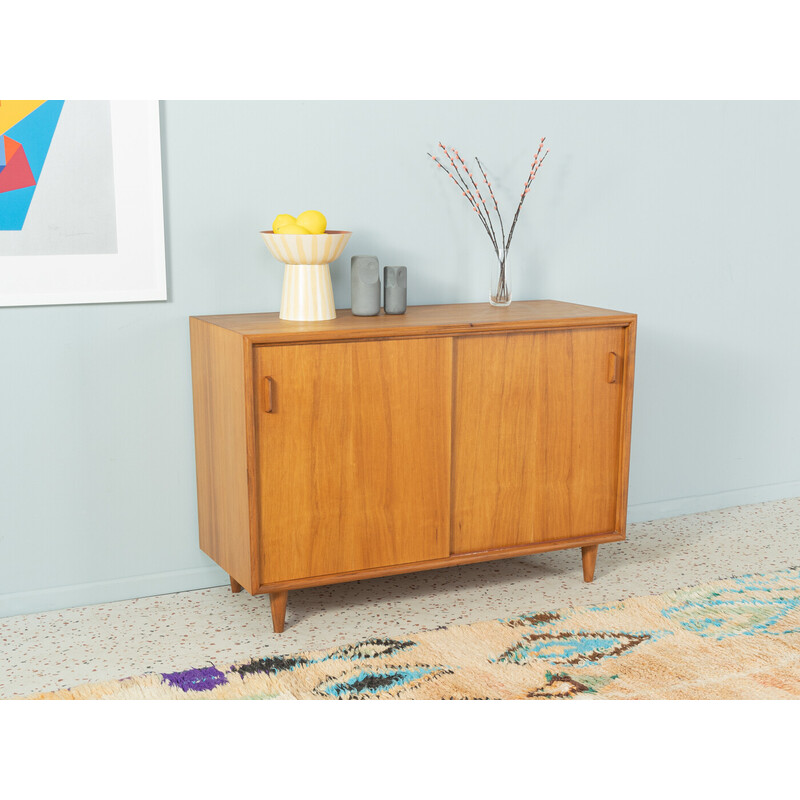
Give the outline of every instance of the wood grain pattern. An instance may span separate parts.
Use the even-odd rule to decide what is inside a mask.
[[[618,445],[620,454],[619,467],[616,530],[622,534],[626,534],[629,478],[633,394],[634,388],[634,371],[637,321],[635,317],[625,329],[626,334],[625,343],[625,355],[623,360],[621,381],[624,387],[621,411],[620,434]]]
[[[451,340],[443,339],[322,344],[312,347],[255,347],[257,383],[268,375],[272,378],[272,413],[256,409],[261,547],[258,571],[262,584],[447,556],[449,543]]]
[[[270,600],[271,614],[273,622],[273,629],[275,633],[281,633],[284,631],[286,610],[288,595],[288,590],[270,592]]]
[[[582,561],[583,577],[585,582],[593,582],[598,550],[598,545],[582,546]]]
[[[305,322],[281,320],[278,313],[221,315],[197,318],[245,337],[253,344],[299,343],[371,338],[388,338],[469,334],[485,332],[541,329],[619,324],[626,326],[634,316],[623,312],[549,300],[514,301],[509,307],[495,307],[485,303],[424,306],[409,306],[403,315],[354,316],[349,309],[338,309],[336,320]]]
[[[611,351],[608,355],[608,374],[607,381],[610,383],[616,383],[618,375],[618,355]]]
[[[478,336],[459,341],[454,426],[453,551],[462,553],[611,532],[616,530],[622,386],[607,381],[608,353],[623,351],[625,331],[622,327]]]
[[[447,557],[403,564],[396,564],[374,569],[359,570],[349,573],[331,574],[299,579],[263,584],[258,588],[257,593],[264,593],[284,589],[288,590],[383,577],[392,575],[423,571],[523,556],[539,553],[565,549],[576,549],[584,546],[605,544],[624,540],[624,535],[613,533],[558,541],[551,541],[530,545],[454,555]]]
[[[248,395],[244,356],[246,344],[240,335],[192,318],[190,324],[199,532],[200,548],[251,593],[255,584],[251,568],[251,522],[248,477],[248,443],[247,400]]]
[[[636,315],[553,301],[526,301],[502,309],[482,304],[410,307],[405,315],[355,317],[346,309],[335,320],[314,323],[281,321],[277,313],[196,317],[190,321],[201,548],[230,574],[232,591],[269,592],[275,630],[283,630],[288,590],[577,547],[582,549],[584,580],[592,580],[599,544],[625,539],[636,326]]]

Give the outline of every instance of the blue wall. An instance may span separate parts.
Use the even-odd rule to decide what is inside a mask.
[[[168,302],[10,308],[0,310],[0,614],[14,614],[220,584],[227,578],[197,547],[188,319],[189,315],[279,310],[281,270],[258,237],[277,213],[316,208],[327,213],[330,227],[355,231],[342,257],[332,267],[336,306],[349,307],[349,255],[374,252],[385,263],[409,266],[409,304],[485,301],[488,293],[489,240],[465,202],[425,155],[440,139],[484,160],[510,217],[539,137],[546,134],[551,150],[523,210],[511,252],[515,299],[552,298],[639,313],[629,516],[634,521],[800,494],[800,392],[798,302],[800,295],[800,228],[796,221],[800,172],[800,102],[163,102],[162,133],[169,296]]]

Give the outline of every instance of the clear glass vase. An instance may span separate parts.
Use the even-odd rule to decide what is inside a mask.
[[[512,297],[510,280],[508,268],[508,249],[500,250],[500,254],[494,259],[491,273],[490,296],[490,304],[496,306],[508,306],[511,302]]]

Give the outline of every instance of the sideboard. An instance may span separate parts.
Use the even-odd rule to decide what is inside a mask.
[[[191,317],[190,325],[200,548],[229,574],[233,592],[269,593],[274,631],[283,631],[288,590],[570,548],[581,548],[584,581],[593,581],[598,545],[625,539],[636,319],[632,314],[549,300],[516,302],[502,309],[485,303],[410,307],[404,315],[361,317],[339,309],[336,320],[289,323],[274,313]]]

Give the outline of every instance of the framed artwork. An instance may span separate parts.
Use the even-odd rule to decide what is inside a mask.
[[[14,306],[166,300],[166,283],[159,113],[157,102],[127,101],[0,100],[0,306]]]

